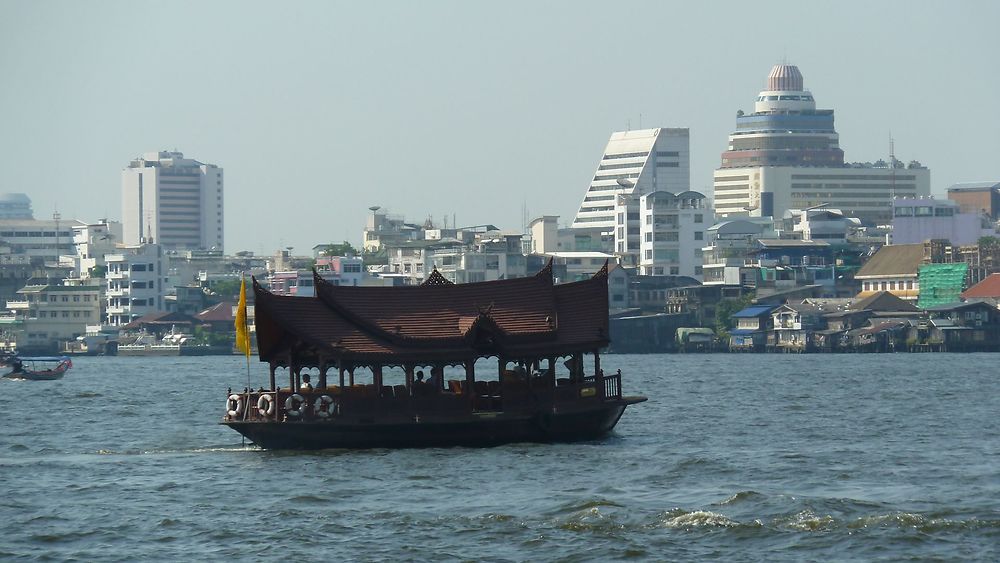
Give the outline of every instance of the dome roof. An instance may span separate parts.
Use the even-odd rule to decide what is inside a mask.
[[[802,75],[797,67],[793,65],[780,64],[773,67],[768,78],[768,85],[767,90],[772,91],[804,91]]]
[[[23,193],[0,193],[0,203],[28,204],[30,205],[31,201],[27,195]]]

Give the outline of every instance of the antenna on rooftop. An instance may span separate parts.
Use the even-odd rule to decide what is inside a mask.
[[[891,200],[895,200],[896,196],[895,193],[896,181],[896,160],[894,152],[894,142],[890,129],[889,136],[889,147],[890,181],[890,194]]]

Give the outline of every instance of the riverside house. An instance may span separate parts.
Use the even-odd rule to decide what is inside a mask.
[[[983,302],[957,302],[955,303],[931,307],[926,310],[930,317],[929,321],[912,329],[908,339],[918,349],[923,346],[925,349],[954,352],[983,351],[994,351],[1000,348],[1000,312],[993,305]]]
[[[755,305],[743,309],[732,315],[736,322],[736,327],[730,332],[729,349],[733,351],[741,351],[756,352],[763,351],[767,342],[768,335],[773,329],[773,322],[772,312],[779,306],[775,305]]]

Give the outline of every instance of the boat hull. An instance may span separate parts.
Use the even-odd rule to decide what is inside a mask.
[[[439,418],[415,416],[411,418],[381,421],[356,419],[352,420],[333,419],[307,422],[241,421],[228,421],[222,422],[262,448],[269,449],[381,448],[442,447],[454,446],[485,447],[508,443],[529,442],[546,443],[591,440],[607,435],[615,426],[628,405],[646,399],[641,397],[606,402],[586,409],[526,413],[480,412],[457,417]]]

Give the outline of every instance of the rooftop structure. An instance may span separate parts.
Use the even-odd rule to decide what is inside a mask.
[[[929,198],[898,198],[893,201],[892,240],[894,244],[905,244],[920,243],[933,239],[947,240],[954,245],[964,245],[975,244],[981,237],[995,235],[995,231],[980,212],[963,212],[959,203],[950,199],[940,200]]]
[[[1000,182],[994,181],[981,182],[957,183],[948,188],[947,198],[959,204],[962,213],[987,214],[993,221],[1000,220]]]

